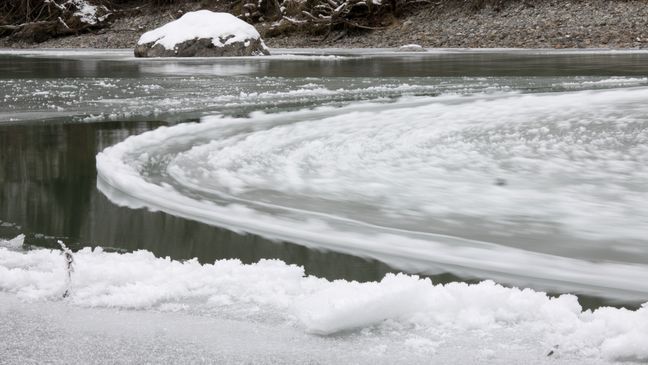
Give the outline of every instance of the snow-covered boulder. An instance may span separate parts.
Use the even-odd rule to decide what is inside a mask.
[[[178,19],[158,28],[143,34],[139,40],[135,50],[135,57],[209,57],[269,55],[268,50],[256,29],[251,25],[228,13],[219,13],[206,10],[202,10],[194,12],[188,12]]]

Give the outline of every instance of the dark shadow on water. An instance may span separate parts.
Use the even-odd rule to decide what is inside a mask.
[[[246,264],[265,259],[280,259],[288,263],[304,266],[308,274],[334,279],[340,278],[363,281],[378,280],[393,269],[379,262],[336,253],[319,251],[288,243],[271,241],[254,235],[240,234],[158,212],[150,212],[144,209],[133,210],[116,206],[96,189],[95,153],[130,136],[159,126],[161,122],[115,122],[84,124],[52,123],[43,124],[33,123],[0,127],[0,220],[7,223],[0,230],[0,236],[8,238],[24,232],[27,236],[26,244],[58,249],[56,240],[61,239],[75,249],[87,246],[98,246],[129,251],[144,249],[152,252],[159,257],[169,257],[179,260],[197,258],[204,264],[220,259],[239,259]]]

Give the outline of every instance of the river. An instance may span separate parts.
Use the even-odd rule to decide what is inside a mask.
[[[139,61],[124,51],[45,51],[0,51],[0,239],[25,234],[28,246],[55,248],[59,239],[75,249],[88,246],[124,253],[144,248],[158,256],[180,260],[196,258],[203,263],[233,258],[249,264],[268,257],[305,267],[306,273],[330,279],[378,281],[389,271],[430,275],[435,282],[489,280],[559,292],[572,292],[595,296],[594,307],[604,300],[628,305],[648,300],[648,205],[648,52],[471,50],[400,53],[387,50],[275,50],[276,57]],[[138,134],[115,148],[105,149]]]

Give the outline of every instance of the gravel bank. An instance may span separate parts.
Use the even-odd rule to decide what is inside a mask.
[[[359,36],[345,37],[335,42],[329,41],[322,42],[295,36],[267,39],[272,46],[279,47],[335,46],[340,47],[394,47],[415,42],[425,47],[494,48],[506,47],[535,48],[648,48],[648,0],[629,1],[599,0],[568,1],[562,0],[512,1],[502,6],[499,10],[489,7],[476,11],[462,1],[445,0],[434,4],[415,9],[394,22],[388,29],[368,32]]]
[[[344,38],[334,34],[326,38],[302,32],[264,38],[269,47],[394,47],[415,42],[425,47],[491,48],[510,47],[533,48],[648,48],[648,0],[578,0],[574,1],[556,0],[510,0],[499,6],[487,6],[477,11],[467,2],[459,0],[441,0],[410,9],[396,18],[383,30],[349,32]],[[156,10],[144,9],[135,14],[117,19],[111,27],[95,34],[87,34],[50,40],[39,44],[16,44],[0,39],[0,47],[79,48],[132,48],[142,33],[172,20],[177,16],[177,8]],[[198,5],[187,5],[182,8],[186,11],[193,10]],[[257,27],[264,30],[262,23]]]

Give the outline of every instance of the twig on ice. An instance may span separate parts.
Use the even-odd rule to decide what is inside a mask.
[[[59,240],[57,241],[61,248],[63,252],[65,258],[65,262],[67,275],[66,281],[65,290],[62,296],[64,299],[70,295],[71,279],[72,272],[74,272],[74,266],[73,268],[74,259],[71,250],[61,241]]]

